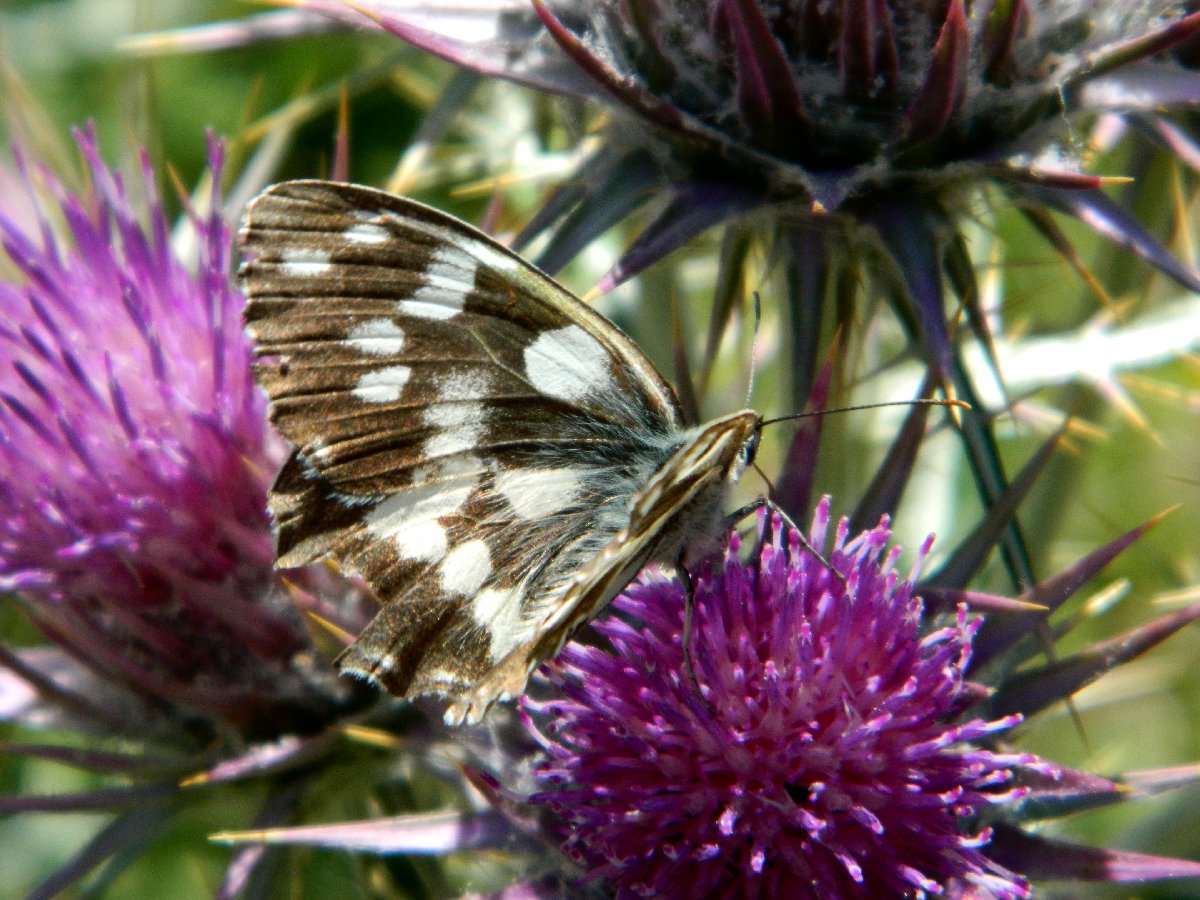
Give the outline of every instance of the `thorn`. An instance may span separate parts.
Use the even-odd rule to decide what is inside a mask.
[[[1152,605],[1159,606],[1183,606],[1200,599],[1200,586],[1194,586],[1180,590],[1163,593],[1152,599]]]
[[[212,842],[229,844],[240,843],[271,843],[274,832],[272,829],[262,829],[260,830],[232,831],[217,832],[209,835],[208,840]]]
[[[963,408],[969,409],[970,405],[958,399],[955,395],[955,387],[951,382],[946,382],[943,386],[943,391],[946,396],[946,401],[950,410],[949,414],[955,425],[960,431],[963,427],[963,422],[961,414],[959,410]]]
[[[182,181],[180,176],[174,166],[169,163],[166,166],[166,172],[177,194],[185,205],[190,206],[191,200],[189,193]]]
[[[408,146],[403,153],[394,173],[388,182],[388,189],[394,193],[406,195],[412,192],[418,181],[418,174],[428,159],[430,151],[430,145],[423,141],[416,141]],[[451,191],[451,195],[455,196],[455,191]]]
[[[393,733],[382,729],[359,725],[348,724],[341,727],[342,733],[349,739],[357,743],[389,750],[395,750],[402,749],[406,743],[404,739]]]
[[[505,172],[487,178],[465,183],[450,190],[449,195],[454,198],[468,198],[493,194],[526,180],[530,180],[531,176],[509,172]]]
[[[329,634],[340,644],[344,646],[349,646],[356,640],[356,636],[330,620],[311,610],[305,610],[307,617]],[[290,589],[295,587],[284,580]]]
[[[1030,601],[1026,601],[1015,598],[1007,598],[1006,608],[1006,612],[1045,614],[1050,612],[1050,607],[1047,605]],[[969,600],[966,606],[971,607]]]
[[[1085,440],[1097,442],[1108,439],[1109,435],[1107,431],[1094,423],[1079,418],[1073,417],[1067,423],[1067,433]]]
[[[332,181],[349,182],[349,97],[346,83],[342,82],[339,92],[337,125],[334,141],[334,153],[330,173],[330,177]]]
[[[337,0],[349,9],[364,16],[372,21],[377,25],[386,30],[382,15],[364,7],[350,0]],[[266,0],[268,3],[290,7],[302,5],[293,0]]]
[[[1135,429],[1144,433],[1159,447],[1165,447],[1163,440],[1150,426],[1148,422],[1132,399],[1116,379],[1096,382],[1095,386],[1099,391],[1130,423]]]
[[[1162,511],[1149,519],[1142,527],[1144,531],[1154,527],[1167,517],[1181,508],[1184,504],[1182,502],[1171,505]]]

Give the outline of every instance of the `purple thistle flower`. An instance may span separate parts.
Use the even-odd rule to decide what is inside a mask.
[[[897,574],[886,523],[849,540],[846,521],[838,526],[828,559],[845,580],[836,577],[776,517],[770,536],[746,563],[735,532],[720,564],[691,574],[695,599],[692,682],[681,646],[686,592],[677,578],[646,576],[613,602],[616,615],[594,625],[608,647],[572,642],[547,670],[559,698],[524,702],[527,723],[547,754],[534,773],[541,787],[528,801],[555,813],[563,850],[595,879],[606,879],[621,896],[919,896],[949,892],[956,896],[1025,897],[1031,892],[1020,863],[1034,854],[1013,853],[1008,831],[1003,866],[990,854],[992,829],[981,824],[1030,797],[1032,780],[1065,788],[1066,771],[1032,756],[998,751],[994,739],[1024,720],[1019,712],[988,719],[970,711],[988,693],[967,679],[978,624],[960,605],[949,624],[931,631],[913,587],[917,568],[905,581]],[[819,504],[810,539],[814,547],[826,546],[828,500]]]
[[[691,570],[696,606],[689,667],[681,650],[686,592],[680,582],[650,572],[614,602],[615,614],[567,646],[521,706],[525,740],[494,722],[458,734],[483,746],[463,772],[494,808],[491,813],[454,808],[323,827],[299,826],[224,836],[228,841],[342,848],[368,854],[476,852],[485,847],[524,859],[523,879],[503,896],[930,896],[978,900],[1029,896],[1034,881],[1127,882],[1200,877],[1200,862],[1076,844],[1027,831],[1027,825],[1183,787],[1200,779],[1195,766],[1103,777],[1005,748],[1017,725],[1200,618],[1200,603],[1046,664],[1031,660],[1030,636],[1075,592],[1154,523],[1132,529],[1014,599],[955,587],[979,559],[980,541],[971,536],[921,585],[899,578],[885,523],[850,540],[847,522],[839,524],[828,558],[844,578],[836,577],[775,519],[769,541],[763,516],[758,549],[744,562],[734,533],[721,563]],[[830,520],[827,499],[819,504],[810,542],[824,548]],[[547,860],[547,844],[566,852]],[[606,647],[586,641],[597,632]],[[1065,634],[1078,619],[1055,628]]]
[[[541,260],[555,271],[602,230],[662,192],[674,198],[603,282],[606,288],[626,279],[704,229],[766,203],[791,203],[781,221],[793,222],[806,206],[823,215],[848,205],[853,216],[887,232],[873,207],[896,197],[946,214],[962,186],[990,181],[1014,191],[1025,203],[1070,211],[1191,286],[1198,281],[1128,220],[1098,200],[1102,179],[1087,175],[1062,129],[1066,118],[1100,112],[1140,113],[1196,104],[1196,74],[1154,55],[1186,40],[1200,29],[1200,16],[1164,0],[1131,3],[945,2],[900,3],[864,0],[833,4],[809,0],[772,4],[754,0],[631,0],[580,5],[549,0],[497,0],[466,7],[385,1],[292,0],[290,5],[345,22],[372,25],[460,65],[546,90],[604,102],[640,122],[617,121],[609,141],[527,230],[526,239],[547,228],[554,235]],[[888,232],[881,234],[890,250],[903,251]]]
[[[176,257],[147,156],[132,193],[144,196],[149,215],[138,216],[124,181],[102,163],[91,131],[77,136],[93,186],[89,197],[72,196],[48,171],[17,159],[31,198],[39,204],[36,182],[55,200],[32,234],[0,213],[0,238],[17,280],[0,284],[4,362],[0,403],[0,591],[16,592],[31,620],[67,654],[163,722],[163,707],[194,728],[198,720],[268,736],[318,726],[348,699],[329,667],[316,662],[292,593],[272,570],[272,536],[264,497],[283,450],[267,424],[264,401],[252,382],[249,347],[241,326],[242,297],[230,280],[231,237],[215,192],[206,215],[193,210],[188,220],[198,249],[194,271]],[[219,181],[223,149],[214,139],[208,148],[214,184]]]
[[[83,789],[60,793],[0,792],[0,817],[29,812],[111,811],[111,817],[29,894],[55,897],[100,869],[90,888],[101,889],[161,838],[176,817],[213,831],[212,809],[224,834],[304,823],[307,792],[336,794],[340,810],[367,816],[393,805],[374,788],[436,778],[459,797],[466,786],[456,762],[502,768],[531,743],[511,714],[501,761],[488,740],[448,742],[445,729],[337,674],[330,661],[340,647],[311,635],[303,616],[310,611],[348,633],[361,630],[374,612],[363,592],[322,565],[276,573],[266,490],[284,456],[251,373],[251,349],[242,329],[242,299],[230,272],[231,236],[216,188],[204,208],[188,201],[174,238],[156,196],[151,168],[143,152],[140,177],[128,184],[103,164],[92,131],[77,135],[92,189],[76,197],[46,169],[16,156],[22,198],[0,197],[0,272],[12,280],[0,282],[0,583],[48,640],[19,648],[0,640],[0,720],[21,735],[52,727],[54,738],[3,744],[2,753],[25,760],[70,766],[93,777]],[[279,885],[282,847],[254,845],[233,849],[217,897],[260,896]],[[463,823],[424,821],[404,834],[424,849],[510,833],[499,813],[463,810]],[[348,849],[377,837],[380,829],[307,824],[306,834],[325,845]],[[210,140],[210,181],[221,183],[222,146]],[[392,853],[401,848],[395,832],[381,838]],[[210,841],[200,837],[198,858],[212,856]],[[403,866],[390,876],[403,883]]]

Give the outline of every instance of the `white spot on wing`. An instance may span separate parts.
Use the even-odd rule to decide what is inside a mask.
[[[376,538],[393,541],[403,559],[437,561],[447,555],[446,530],[438,521],[439,517],[456,513],[470,496],[478,481],[479,461],[473,458],[460,458],[444,464],[437,473],[405,490],[395,492],[380,503],[364,517],[364,525]]]
[[[400,222],[407,227],[414,228],[433,237],[438,243],[458,248],[459,253],[470,256],[478,263],[501,270],[514,271],[521,268],[521,262],[513,256],[499,251],[487,243],[478,239],[464,240],[462,233],[431,223],[410,219],[387,212],[384,216]]]
[[[352,392],[355,397],[367,403],[389,403],[398,400],[411,375],[411,369],[406,366],[391,366],[363,373]]]
[[[423,446],[424,455],[434,458],[457,454],[477,448],[484,431],[482,427],[465,426],[460,429],[438,433],[427,440]]]
[[[445,428],[457,428],[474,424],[482,424],[486,414],[485,404],[472,402],[433,403],[423,411],[423,420],[432,427]]]
[[[414,317],[439,320],[449,319],[462,312],[468,294],[473,290],[477,263],[476,259],[451,243],[438,247],[423,274],[424,283],[407,299],[398,304],[400,312]]]
[[[525,630],[521,629],[521,602],[522,592],[520,588],[499,589],[487,588],[478,592],[473,599],[471,611],[474,622],[489,633],[490,641],[489,653],[493,663],[498,662],[526,638]]]
[[[346,230],[343,235],[345,239],[353,243],[368,245],[375,245],[383,243],[390,239],[391,234],[388,229],[383,226],[366,222],[361,222]]]
[[[297,277],[309,277],[322,274],[331,268],[332,262],[329,253],[318,248],[308,247],[286,247],[281,254],[280,267],[284,274]]]
[[[393,540],[401,556],[406,559],[434,562],[443,558],[447,554],[448,544],[446,529],[435,519],[414,519],[403,523],[393,535]]]
[[[580,472],[571,468],[549,468],[545,469],[520,469],[497,472],[495,476],[496,487],[516,513],[522,518],[533,519],[551,515],[571,505],[578,497],[583,486]]]
[[[486,543],[479,538],[457,545],[447,553],[441,564],[441,587],[446,593],[462,595],[473,595],[482,585],[492,573],[491,555]]]
[[[576,402],[591,394],[605,390],[611,384],[610,353],[579,325],[572,325],[542,333],[524,352],[526,374],[533,387],[546,394],[568,402]]]
[[[488,396],[491,391],[491,380],[486,372],[478,370],[449,371],[439,381],[437,387],[439,396],[442,400],[451,401],[480,400]]]
[[[503,253],[484,243],[473,243],[468,248],[469,252],[483,264],[502,270],[513,271],[520,268],[520,262],[510,255]]]
[[[433,458],[475,449],[486,431],[486,409],[483,403],[466,402],[432,403],[423,413],[424,422],[438,431],[426,441],[422,448],[425,455]]]
[[[405,333],[390,318],[376,318],[358,324],[348,333],[347,340],[353,347],[367,354],[379,356],[396,355],[404,347]]]
[[[472,600],[472,616],[477,625],[489,626],[499,617],[505,614],[514,604],[518,600],[519,592],[517,588],[502,589],[489,587],[478,592]]]

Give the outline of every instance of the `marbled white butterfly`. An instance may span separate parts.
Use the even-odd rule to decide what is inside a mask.
[[[248,331],[257,344],[257,376],[270,398],[272,421],[295,448],[270,492],[270,505],[277,523],[277,565],[292,568],[327,556],[366,579],[382,603],[381,611],[337,662],[342,670],[374,681],[401,697],[437,693],[451,698],[447,722],[478,721],[494,702],[521,694],[534,667],[555,654],[574,630],[598,614],[648,561],[675,562],[683,544],[717,526],[726,490],[755,456],[762,419],[748,409],[687,429],[675,394],[641,351],[618,328],[540,271],[469,225],[408,199],[349,184],[303,181],[274,185],[251,203],[242,231]]]

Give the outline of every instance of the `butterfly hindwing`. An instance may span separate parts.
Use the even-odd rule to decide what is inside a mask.
[[[716,548],[709,540],[717,535],[724,520],[719,513],[729,483],[737,478],[756,453],[761,418],[751,410],[743,410],[687,431],[674,451],[630,494],[620,528],[597,550],[581,556],[578,568],[571,573],[568,587],[557,604],[549,608],[526,643],[495,664],[447,713],[456,720],[472,717],[475,710],[483,710],[498,697],[512,696],[521,691],[530,672],[542,660],[552,658],[578,626],[596,616],[645,564],[654,561],[678,562],[682,546],[701,553]]]
[[[478,689],[501,661],[512,658],[527,668],[541,659],[522,659],[523,648],[545,643],[544,622],[570,619],[570,609],[585,597],[579,574],[603,554],[627,522],[629,505],[682,440],[681,415],[671,390],[640,351],[618,329],[537,270],[467,225],[421,205],[368,188],[321,182],[292,182],[270,188],[251,205],[243,231],[247,326],[261,359],[257,376],[270,397],[272,420],[296,449],[272,489],[280,565],[299,565],[326,555],[364,577],[380,597],[383,610],[341,659],[342,668],[373,678],[402,696],[434,692],[460,697],[474,690],[478,707],[494,699]],[[615,565],[631,566],[642,550],[631,548]]]

